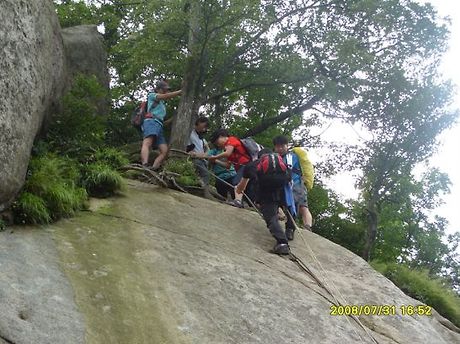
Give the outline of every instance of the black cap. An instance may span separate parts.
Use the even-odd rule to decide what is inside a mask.
[[[168,83],[164,80],[161,80],[156,83],[156,89],[163,89],[170,90],[171,88]]]

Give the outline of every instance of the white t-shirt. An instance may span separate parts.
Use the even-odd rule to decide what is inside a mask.
[[[191,151],[198,153],[205,153],[206,151],[206,141],[205,139],[201,139],[195,129],[191,132],[189,140],[188,145],[194,144],[195,146],[193,150]]]

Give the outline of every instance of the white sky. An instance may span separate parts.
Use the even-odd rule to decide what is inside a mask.
[[[442,135],[441,140],[442,145],[439,149],[439,153],[435,155],[431,161],[433,165],[438,166],[443,171],[447,172],[452,182],[451,193],[444,198],[446,203],[440,207],[438,214],[446,217],[449,221],[449,233],[460,231],[460,211],[456,208],[460,203],[460,166],[458,150],[460,146],[460,122],[456,126]],[[441,15],[450,17],[452,22],[449,49],[444,58],[442,69],[445,76],[453,80],[457,87],[457,94],[455,98],[455,106],[460,109],[460,68],[457,67],[460,60],[460,2],[456,0],[431,0],[430,2],[436,7]]]
[[[448,173],[452,184],[451,193],[443,197],[445,204],[438,208],[435,213],[446,218],[450,222],[446,233],[450,234],[460,230],[460,209],[456,209],[460,206],[460,163],[459,159],[460,137],[460,122],[455,127],[443,133],[440,138],[441,144],[437,154],[430,161],[431,165],[437,167],[442,171]],[[458,66],[460,62],[460,0],[430,0],[421,2],[431,2],[438,11],[441,16],[449,16],[452,22],[449,49],[444,58],[441,70],[445,77],[451,79],[458,89],[460,90],[460,70]],[[322,139],[329,141],[344,142],[352,143],[359,140],[357,132],[361,132],[356,126],[354,130],[348,125],[336,121],[322,136]],[[358,192],[354,186],[355,179],[351,173],[343,173],[331,179],[327,184],[337,192],[347,198],[357,198]],[[454,106],[460,109],[460,91],[458,92],[454,100]],[[322,157],[311,152],[313,162],[321,160]],[[322,130],[318,128],[318,133],[312,132],[313,135],[318,134]]]

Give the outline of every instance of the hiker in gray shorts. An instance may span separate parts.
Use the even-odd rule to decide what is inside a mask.
[[[205,155],[209,149],[208,144],[203,136],[207,132],[209,125],[209,121],[207,117],[200,117],[195,121],[195,125],[190,135],[188,143],[186,150],[193,158],[193,163],[195,167],[196,172],[200,180],[202,187],[204,188],[205,196],[209,196],[209,183],[208,162],[206,159],[200,158]]]

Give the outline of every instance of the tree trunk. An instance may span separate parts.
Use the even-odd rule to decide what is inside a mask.
[[[369,262],[371,250],[375,242],[377,233],[378,218],[376,208],[376,202],[370,201],[367,208],[368,214],[367,218],[368,220],[368,224],[366,236],[366,240],[365,245],[363,251],[362,258]]]
[[[174,119],[171,132],[171,137],[170,144],[172,148],[183,150],[186,146],[191,132],[196,115],[198,112],[199,106],[196,102],[197,97],[194,96],[194,92],[187,92],[187,91],[182,94],[180,102],[178,108],[177,113]]]
[[[199,1],[192,1],[190,4],[190,14],[189,24],[190,28],[188,42],[188,49],[189,53],[186,63],[185,73],[182,85],[182,93],[176,116],[174,118],[172,127],[170,144],[172,148],[183,150],[187,144],[192,127],[200,106],[200,93],[201,89],[200,84],[200,49],[201,45],[200,34],[200,18],[201,12]]]

